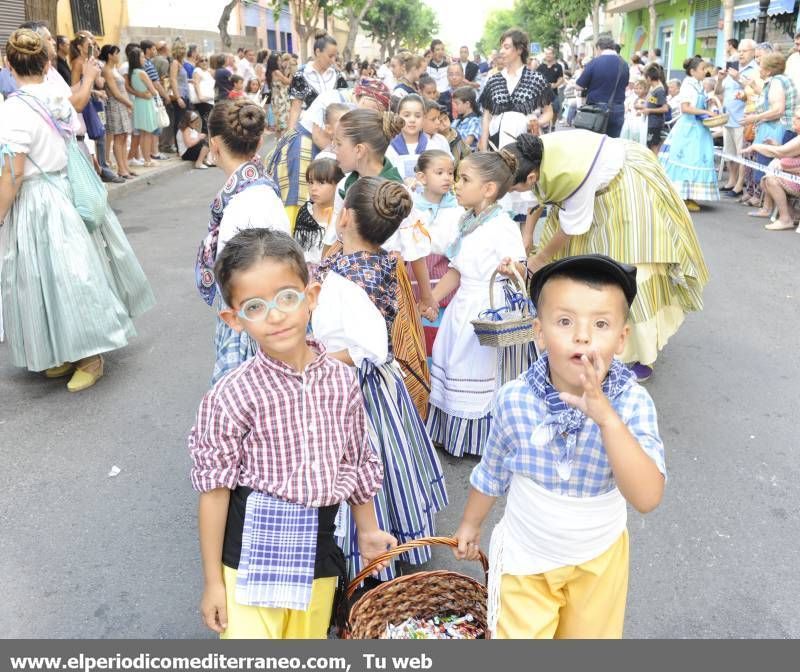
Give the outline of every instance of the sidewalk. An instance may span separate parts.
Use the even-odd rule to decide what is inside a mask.
[[[108,192],[109,202],[113,202],[120,197],[129,195],[157,183],[164,177],[182,170],[191,170],[193,165],[192,161],[184,161],[177,155],[167,153],[168,159],[155,161],[155,166],[148,168],[140,166],[131,166],[132,172],[136,173],[137,177],[120,184],[104,183]]]

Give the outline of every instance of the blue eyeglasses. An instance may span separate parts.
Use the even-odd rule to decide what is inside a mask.
[[[249,299],[243,304],[238,312],[238,316],[248,321],[253,322],[266,320],[271,310],[275,309],[284,314],[289,314],[295,312],[300,306],[305,298],[304,292],[299,292],[293,289],[284,289],[277,293],[273,301],[267,301],[261,298],[253,298]]]

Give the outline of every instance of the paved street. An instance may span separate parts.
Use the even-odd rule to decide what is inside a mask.
[[[196,538],[196,495],[189,485],[186,437],[213,365],[213,315],[194,289],[193,264],[198,243],[206,229],[208,203],[223,179],[219,171],[174,173],[155,186],[115,201],[116,209],[155,290],[159,305],[137,322],[139,334],[129,347],[106,356],[106,375],[91,391],[69,395],[64,383],[9,367],[6,345],[0,345],[0,521],[0,573],[4,585],[0,629],[4,637],[177,638],[209,636],[198,615],[202,576]],[[662,355],[648,388],[656,401],[670,476],[663,506],[648,517],[630,513],[632,571],[626,633],[627,637],[800,637],[800,578],[791,570],[800,554],[800,471],[797,460],[798,366],[800,234],[766,231],[740,207],[725,202],[696,215],[698,231],[712,275],[704,312],[692,315]],[[472,461],[444,459],[452,505],[439,518],[441,534],[453,533],[462,508]],[[461,568],[448,551],[440,551],[434,563]],[[115,478],[107,475],[115,464],[121,471]]]

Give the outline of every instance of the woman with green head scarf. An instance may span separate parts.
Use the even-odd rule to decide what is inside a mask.
[[[574,130],[539,137],[524,133],[508,148],[518,159],[514,191],[532,190],[540,205],[550,206],[539,249],[528,260],[528,270],[535,271],[554,259],[581,254],[603,254],[621,262],[637,266],[638,293],[630,312],[631,334],[622,360],[631,363],[641,381],[649,377],[658,353],[683,322],[686,313],[702,309],[702,290],[708,279],[708,272],[689,212],[652,153],[639,144],[583,130]]]

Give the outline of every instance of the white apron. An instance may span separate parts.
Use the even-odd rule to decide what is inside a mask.
[[[598,557],[614,544],[626,528],[627,516],[627,503],[617,488],[601,495],[590,497],[568,497],[547,490],[528,477],[515,474],[512,478],[504,515],[493,531],[490,544],[490,563],[488,612],[489,630],[494,633],[500,611],[500,585],[502,574],[508,574],[525,576],[542,573],[561,567],[581,564]]]

